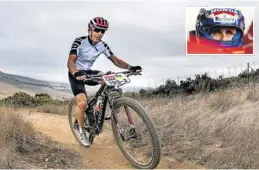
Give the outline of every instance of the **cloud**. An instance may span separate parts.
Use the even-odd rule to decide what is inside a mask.
[[[82,2],[54,1],[0,1],[0,14],[2,16],[2,25],[0,29],[0,68],[9,72],[46,80],[68,82],[66,64],[68,56],[73,40],[77,37],[87,34],[87,25],[89,20],[95,16],[105,16],[110,22],[110,28],[104,36],[104,41],[107,42],[115,54],[131,64],[136,65],[140,65],[144,68],[143,72],[143,76],[132,78],[132,85],[146,85],[150,82],[160,82],[169,77],[185,76],[209,69],[220,68],[245,63],[250,60],[257,60],[256,56],[246,56],[242,57],[232,56],[222,57],[224,56],[185,56],[185,6],[218,5],[231,5],[234,1],[213,1],[198,0],[194,2],[186,0],[176,1],[157,1],[88,1]],[[97,59],[93,69],[108,70],[121,70],[114,65],[102,55]],[[235,1],[235,6],[254,6],[256,11],[255,16],[258,16],[258,3],[249,1]],[[255,33],[258,29],[255,23]]]

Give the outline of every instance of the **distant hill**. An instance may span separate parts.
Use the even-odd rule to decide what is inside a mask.
[[[53,98],[60,99],[68,99],[72,97],[73,97],[70,87],[69,83],[63,83],[47,81],[38,80],[36,79],[24,76],[6,73],[0,71],[0,99],[8,96],[12,95],[17,92],[25,92],[31,95],[35,95],[37,93],[47,93],[53,97]],[[86,86],[87,91],[89,95],[95,94],[96,90],[101,86],[97,85],[99,86]],[[134,91],[136,92],[140,90],[140,87],[136,87],[126,86],[122,89],[126,92],[130,92]]]
[[[3,98],[10,95],[14,94],[14,93],[22,91],[30,94],[33,95],[37,93],[49,93],[53,98],[60,99],[65,98],[67,99],[73,97],[70,89],[69,84],[63,83],[51,82],[39,80],[24,76],[5,73],[0,71],[0,98]]]

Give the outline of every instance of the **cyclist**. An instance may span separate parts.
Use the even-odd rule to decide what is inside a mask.
[[[143,70],[140,66],[133,66],[120,59],[116,56],[114,54],[106,42],[102,41],[103,34],[108,30],[109,26],[109,22],[105,18],[101,17],[96,17],[92,19],[88,24],[88,35],[79,37],[75,39],[70,50],[69,57],[67,63],[68,72],[68,76],[71,88],[76,100],[77,105],[76,110],[76,119],[78,123],[79,127],[77,129],[79,132],[80,140],[84,146],[90,146],[89,141],[83,129],[84,121],[84,112],[87,106],[87,94],[84,85],[83,81],[88,75],[97,74],[103,73],[98,70],[91,70],[92,66],[97,58],[102,54],[103,54],[109,59],[118,67],[123,69],[127,69],[134,72]],[[98,85],[98,83],[92,82],[88,82],[87,85],[93,86]]]
[[[234,8],[215,8],[209,9],[201,8],[197,17],[196,22],[196,29],[189,32],[189,37],[187,47],[187,53],[190,54],[247,54],[251,52],[246,49],[246,46],[243,46],[244,44],[245,19],[241,11]]]

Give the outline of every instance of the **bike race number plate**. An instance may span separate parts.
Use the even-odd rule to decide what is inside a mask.
[[[118,74],[111,74],[103,76],[103,78],[105,82],[108,86],[121,86],[130,82],[130,80],[125,74],[121,73],[116,73]]]

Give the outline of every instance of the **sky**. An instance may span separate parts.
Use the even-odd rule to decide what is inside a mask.
[[[198,0],[194,1],[186,0],[177,1],[161,0],[147,0],[119,1],[114,1],[44,1],[0,1],[0,14],[1,18],[0,37],[0,70],[9,73],[21,75],[44,80],[68,83],[67,70],[67,65],[68,54],[75,38],[82,36],[87,35],[87,25],[90,19],[96,16],[104,16],[110,23],[110,28],[102,39],[108,44],[115,55],[132,65],[138,65],[142,66],[143,70],[142,76],[136,76],[131,78],[132,81],[130,85],[137,86],[152,86],[160,84],[167,78],[182,78],[206,71],[210,71],[213,75],[216,69],[220,71],[223,69],[227,72],[228,67],[234,68],[234,66],[246,65],[247,62],[254,62],[259,65],[259,60],[258,55],[252,56],[185,56],[185,47],[186,27],[185,8],[189,6],[193,7],[208,6],[221,6],[223,5],[237,7],[255,6],[255,16],[259,16],[259,2],[243,0],[230,0],[226,1],[220,0]],[[94,64],[92,69],[106,71],[110,70],[117,71],[123,71],[111,63],[104,55],[100,55]],[[255,40],[256,42],[258,26],[255,23]],[[251,12],[246,12],[250,20],[251,18]],[[254,51],[257,55],[258,48]]]

